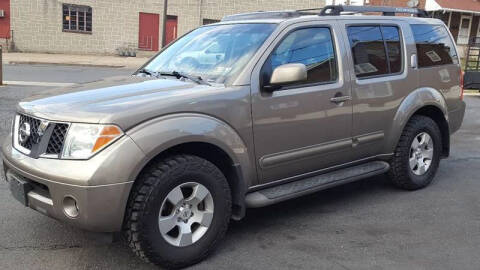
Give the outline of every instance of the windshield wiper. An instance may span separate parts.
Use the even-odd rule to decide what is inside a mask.
[[[184,78],[185,78],[194,82],[198,84],[211,86],[211,84],[202,79],[200,76],[195,76],[179,72],[175,71],[171,71],[173,72],[159,72],[156,74],[163,76],[173,76],[177,78],[177,79]]]
[[[159,75],[155,73],[157,72],[155,72],[144,68],[142,70],[141,68],[138,72],[137,70],[137,73],[142,73],[150,76],[154,76],[156,77]]]

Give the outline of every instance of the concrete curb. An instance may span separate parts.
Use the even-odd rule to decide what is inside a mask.
[[[74,66],[80,66],[97,67],[101,67],[120,68],[124,68],[128,66],[126,65],[121,65],[105,64],[101,64],[81,63],[72,63],[52,62],[31,61],[7,61],[3,64],[18,65],[16,64],[35,65],[53,65]]]

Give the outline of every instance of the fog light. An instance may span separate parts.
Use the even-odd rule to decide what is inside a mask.
[[[68,217],[73,218],[77,217],[79,213],[79,211],[77,203],[75,199],[74,198],[70,196],[66,196],[63,201],[64,212]]]

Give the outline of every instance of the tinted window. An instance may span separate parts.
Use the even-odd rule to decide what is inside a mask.
[[[419,67],[426,67],[458,63],[458,60],[454,45],[445,27],[441,25],[411,25],[413,31],[417,49]]]
[[[303,84],[335,81],[337,78],[337,69],[333,43],[330,30],[329,28],[308,28],[294,31],[287,36],[272,53],[262,68],[262,80],[265,86],[269,81],[273,70],[280,65],[292,63],[301,63],[307,65],[308,75],[307,82],[300,82]]]
[[[353,26],[348,28],[348,34],[353,56],[355,72],[358,78],[382,75],[400,72],[402,67],[402,58],[399,32],[397,27],[389,26]]]
[[[390,70],[391,73],[397,73],[401,71],[402,67],[402,58],[401,52],[400,37],[399,32],[397,27],[392,27],[381,27],[382,32],[384,39],[386,43]]]

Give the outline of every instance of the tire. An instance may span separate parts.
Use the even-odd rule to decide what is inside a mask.
[[[393,184],[400,188],[408,190],[415,190],[423,188],[429,185],[432,181],[437,171],[440,161],[442,146],[441,132],[435,121],[428,117],[420,115],[414,115],[409,121],[403,131],[391,162],[391,167],[388,174]],[[427,134],[431,139],[433,146],[423,148],[420,144],[419,148],[414,148],[414,140],[421,141],[422,134]],[[424,154],[422,157],[422,151],[426,153],[428,149],[432,149],[433,153],[428,152],[428,156],[432,156],[427,169],[428,158],[422,161]],[[415,165],[418,160],[426,166],[422,169],[421,165]],[[416,157],[417,161],[413,160],[412,156]],[[412,149],[419,149],[419,153]],[[425,172],[422,171],[426,168]]]
[[[199,157],[190,155],[176,155],[160,160],[156,160],[144,170],[137,180],[132,190],[127,208],[125,220],[124,233],[126,239],[133,252],[146,261],[165,268],[182,268],[200,262],[214,250],[226,233],[231,215],[231,194],[226,178],[218,168],[210,162]],[[185,246],[177,246],[182,240],[182,227],[184,223],[190,226],[190,220],[181,220],[180,216],[186,211],[183,207],[176,210],[171,199],[179,187],[186,203],[188,198],[195,198],[195,189],[202,186],[210,192],[199,205],[197,211],[202,203],[205,211],[213,201],[213,212],[210,225],[206,230],[198,224],[192,224],[190,238],[194,240],[195,234],[202,228],[203,235],[193,243]],[[179,224],[168,234],[162,233],[160,228],[162,220],[168,218],[174,214]],[[192,195],[185,194],[185,188],[193,182],[198,185],[192,187]],[[173,233],[178,232],[177,238],[169,236]],[[195,218],[194,212],[193,207],[191,220]],[[177,215],[179,209],[185,210]],[[163,216],[166,208],[167,215]],[[197,226],[196,232],[193,227]],[[167,207],[170,203],[173,206]],[[173,214],[168,214],[170,210]]]

